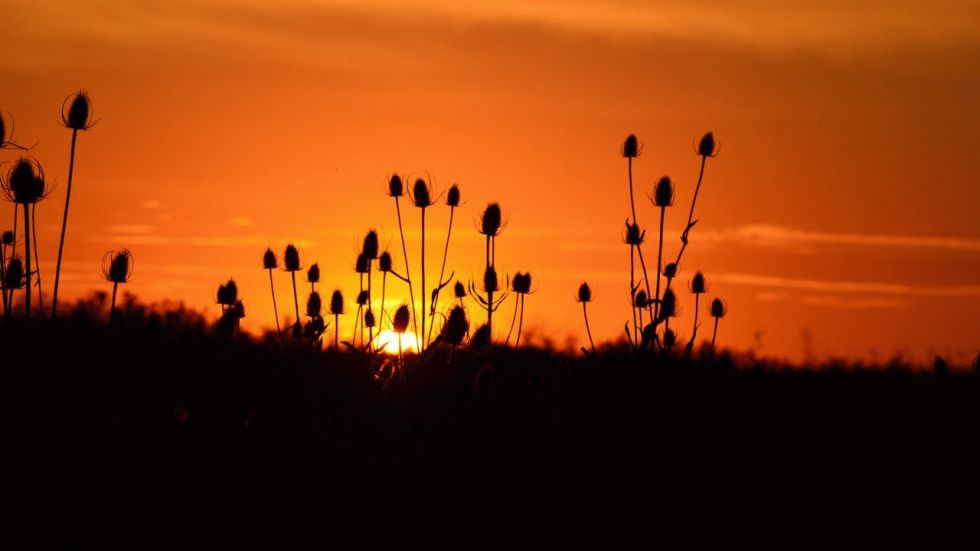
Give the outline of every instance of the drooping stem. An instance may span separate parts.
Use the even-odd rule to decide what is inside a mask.
[[[594,343],[591,333],[588,319],[587,312],[586,302],[582,302],[583,306],[583,313],[588,336],[593,353],[595,353],[596,349]]]
[[[414,299],[412,280],[410,275],[409,260],[407,256],[407,252],[400,209],[399,197],[395,196],[396,209],[402,246],[406,269],[405,278],[408,283],[410,295],[410,299],[412,306],[412,312],[413,330],[416,334],[417,345],[418,343],[418,337],[417,320],[416,305]],[[423,292],[424,295],[424,287]]]
[[[30,212],[28,203],[23,203],[24,217],[25,247],[27,253],[25,256],[25,269],[26,281],[25,296],[26,304],[25,308],[27,319],[30,319],[31,309],[31,289],[32,283],[31,250],[31,245]]]
[[[294,331],[293,329],[294,335],[298,336],[300,333],[300,319],[298,307],[298,300],[296,284],[295,271],[291,271],[292,286],[294,292],[295,318]]]
[[[422,206],[421,211],[421,284],[423,304],[422,307],[423,311],[422,322],[422,337],[424,338],[426,331],[426,317],[424,314],[424,302],[426,290],[425,265],[425,218],[426,208]],[[419,348],[420,354],[424,349],[424,341],[423,346]]]
[[[110,323],[113,323],[115,316],[115,310],[116,300],[117,294],[118,282],[113,282],[113,290],[111,302],[110,316],[109,319]]]
[[[655,303],[654,319],[658,319],[659,314],[660,296],[660,286],[661,274],[663,270],[662,260],[664,228],[665,210],[666,206],[661,206],[660,226],[659,235],[656,288]]]
[[[36,234],[37,225],[36,208],[36,203],[31,205],[31,216],[34,220],[34,223],[32,227],[33,251],[35,263],[35,270],[37,278],[38,292],[38,306],[42,321],[46,316],[43,299],[43,292],[41,282],[40,266],[38,252],[38,242]]]
[[[437,308],[439,295],[441,288],[448,256],[448,251],[452,230],[455,206],[451,206],[449,223],[444,251],[444,256],[438,280],[436,289],[433,294],[432,298],[432,302],[430,310],[430,317],[432,317],[426,343],[431,342],[432,333],[435,322],[434,318]]]
[[[73,177],[73,170],[75,154],[76,141],[78,130],[73,128],[70,152],[69,172],[67,185],[65,207],[59,245],[56,267],[55,281],[52,299],[52,318],[57,316],[58,293],[60,280],[60,273],[69,209]]]
[[[274,313],[276,321],[277,330],[277,334],[281,337],[282,335],[278,313],[276,297],[274,286],[273,275],[271,267],[269,270],[270,287],[274,309]]]
[[[522,329],[523,318],[524,310],[524,304],[526,296],[525,294],[520,294],[520,319],[518,325],[517,335],[516,339],[515,348],[519,348]]]

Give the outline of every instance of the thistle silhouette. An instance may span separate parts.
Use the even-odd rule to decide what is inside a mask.
[[[433,204],[431,189],[424,179],[418,178],[415,182],[412,189],[411,199],[413,203],[421,212],[421,286],[423,302],[423,311],[426,286],[425,251],[425,221],[426,209]],[[426,317],[424,314],[421,319],[422,329],[422,339],[426,333]],[[424,350],[425,344],[423,339],[419,348],[420,352]],[[419,334],[415,337],[419,340]]]
[[[7,247],[13,245],[14,241],[14,233],[8,230],[3,232],[0,241],[0,293],[2,293],[2,306],[5,318],[7,317],[8,301],[8,289],[6,281],[7,261]]]
[[[524,314],[524,303],[526,295],[531,294],[531,273],[525,273],[517,272],[512,281],[512,290],[516,296],[514,314],[510,330],[504,344],[508,343],[516,321],[518,320],[518,308],[520,311],[519,321],[517,327],[517,335],[515,343],[515,348],[519,348],[521,334]]]
[[[418,340],[417,317],[416,309],[414,298],[413,285],[410,273],[409,261],[405,239],[400,207],[399,198],[404,195],[404,187],[401,179],[397,174],[393,174],[389,180],[388,185],[388,195],[394,198],[395,202],[400,236],[405,264],[406,273],[403,279],[408,284],[411,304],[411,314],[413,329]]]
[[[296,282],[295,273],[301,269],[299,251],[294,245],[288,244],[284,253],[284,269],[290,273],[291,277],[294,297],[295,315],[295,322],[293,326],[293,332],[294,336],[298,337],[301,331]]]
[[[313,263],[310,267],[307,272],[307,282],[311,284],[311,292],[316,292],[315,285],[320,281],[320,270],[317,263]]]
[[[5,313],[5,319],[10,320],[12,316],[12,307],[14,291],[23,288],[25,283],[24,271],[24,267],[20,257],[12,256],[8,263],[4,274],[5,290],[7,291],[5,300],[7,301]]]
[[[278,269],[278,260],[271,248],[267,248],[267,250],[263,256],[263,269],[267,270],[269,274],[270,288],[274,310],[274,314],[276,322],[277,334],[281,339],[282,333],[279,319],[273,276],[273,270]]]
[[[587,314],[587,304],[592,301],[592,294],[589,285],[584,281],[580,286],[578,290],[577,302],[580,302],[582,305],[585,324],[593,355],[597,351],[592,337]]]
[[[62,108],[62,121],[65,127],[72,130],[72,136],[70,150],[69,170],[64,212],[56,266],[55,280],[52,298],[52,317],[56,317],[57,313],[58,295],[60,280],[60,274],[68,217],[73,179],[76,143],[78,132],[90,129],[95,123],[92,119],[93,112],[91,101],[85,91],[81,91],[66,98]]]
[[[338,289],[335,289],[332,294],[330,305],[330,312],[335,318],[335,350],[339,350],[339,335],[340,331],[339,316],[344,314],[344,300],[342,292]]]
[[[31,317],[31,287],[32,283],[31,256],[31,228],[30,224],[31,214],[30,207],[46,197],[49,191],[47,187],[43,170],[36,160],[22,156],[8,172],[5,179],[0,184],[3,193],[7,200],[23,207],[24,221],[25,253],[25,309],[27,319]]]
[[[314,350],[320,350],[322,335],[326,330],[326,326],[322,317],[322,303],[320,295],[315,291],[311,291],[306,304],[306,314],[311,320],[304,326],[304,336],[311,341]]]
[[[689,234],[691,230],[699,221],[693,219],[693,214],[699,192],[702,182],[707,158],[716,156],[716,147],[712,132],[707,132],[701,139],[697,149],[697,153],[701,158],[701,163],[698,180],[692,201],[687,224],[684,229],[681,236],[682,245],[675,261],[675,266],[680,266],[680,262],[683,254],[689,242]]]
[[[115,318],[115,309],[118,285],[127,282],[131,280],[134,264],[132,254],[128,249],[124,248],[117,251],[109,251],[103,256],[102,263],[102,274],[105,279],[113,284],[110,314],[109,319],[111,323]]]
[[[686,349],[687,355],[692,352],[696,337],[698,328],[698,317],[699,311],[700,295],[705,293],[708,287],[708,283],[701,271],[697,271],[695,275],[690,282],[690,290],[695,296],[695,301],[694,324],[691,337],[687,345]]]
[[[663,176],[658,181],[654,190],[653,201],[654,205],[660,208],[660,218],[656,285],[655,289],[656,293],[655,297],[654,320],[659,314],[659,305],[661,273],[663,269],[663,243],[665,212],[667,207],[672,206],[674,202],[674,187],[669,176]]]
[[[368,284],[367,307],[367,311],[365,315],[370,314],[373,322],[372,303],[372,267],[373,263],[379,256],[379,240],[377,232],[371,228],[365,236],[362,247],[362,255],[366,263]],[[369,331],[369,347],[373,347],[374,333],[374,322],[367,324]]]
[[[494,285],[489,287],[485,284],[484,289],[487,295],[485,300],[480,297],[474,296],[484,307],[487,311],[487,325],[492,340],[492,313],[495,311],[493,293],[497,290],[495,264],[495,239],[500,233],[502,226],[502,212],[498,203],[492,201],[484,210],[481,217],[479,233],[486,237],[486,254],[485,283],[492,270]],[[473,287],[471,282],[471,291]]]
[[[727,305],[719,298],[713,298],[710,309],[710,315],[715,319],[711,345],[711,352],[714,353],[715,349],[715,342],[717,334],[719,320],[725,316],[727,312]]]
[[[469,330],[469,322],[466,316],[465,309],[458,305],[453,305],[450,309],[446,322],[443,326],[440,336],[443,341],[451,345],[454,353],[457,347],[462,344],[463,339]]]
[[[393,329],[398,336],[398,344],[399,364],[403,369],[404,363],[402,337],[408,327],[409,321],[409,311],[407,305],[401,304],[396,310],[392,323]]]
[[[450,283],[453,277],[454,273],[449,276],[445,281],[443,281],[444,273],[448,256],[448,252],[451,236],[455,209],[460,205],[460,191],[457,184],[453,184],[447,194],[447,199],[446,203],[450,208],[450,215],[446,241],[444,251],[444,255],[437,284],[432,293],[430,309],[429,315],[431,319],[426,344],[429,344],[433,330],[439,295],[444,287]]]

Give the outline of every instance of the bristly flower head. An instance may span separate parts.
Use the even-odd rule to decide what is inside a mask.
[[[457,280],[454,286],[454,296],[458,299],[466,297],[466,291],[465,287],[461,282]]]
[[[648,298],[645,290],[641,290],[636,293],[635,297],[634,306],[637,308],[646,308],[648,305]]]
[[[481,216],[481,226],[480,233],[484,235],[493,237],[499,235],[502,222],[502,215],[501,208],[498,203],[493,202],[488,204]]]
[[[306,316],[313,318],[321,317],[322,305],[320,294],[314,291],[309,294],[306,306]]]
[[[426,208],[432,205],[431,191],[429,186],[423,178],[416,179],[412,189],[411,199],[414,205],[419,208]]]
[[[640,246],[644,242],[646,231],[641,231],[637,223],[630,224],[628,220],[626,222],[626,231],[624,238],[625,243],[634,246]]]
[[[340,315],[344,313],[344,299],[342,293],[339,289],[335,289],[332,294],[330,305],[330,313],[333,315]]]
[[[309,268],[307,274],[307,282],[312,283],[318,283],[320,280],[320,270],[317,263],[313,263]]]
[[[227,283],[223,285],[219,285],[216,298],[217,303],[226,306],[232,306],[238,301],[238,292],[237,285],[233,279],[229,279]]]
[[[291,272],[295,272],[301,270],[299,251],[293,244],[288,244],[285,250],[284,256],[285,270]]]
[[[659,316],[663,319],[670,317],[676,317],[678,313],[675,292],[671,289],[666,289],[664,292],[661,301]]]
[[[630,158],[638,157],[640,150],[636,135],[630,134],[623,143],[621,150],[623,157]]]
[[[366,234],[363,241],[362,252],[368,260],[374,260],[378,258],[379,252],[379,240],[377,232],[373,229],[371,229]]]
[[[359,306],[367,305],[369,295],[367,290],[363,290],[358,293],[356,301]]]
[[[658,181],[655,187],[654,194],[654,204],[658,207],[665,207],[672,206],[674,202],[674,187],[669,176],[663,176]]]
[[[529,294],[531,291],[531,277],[530,273],[525,273],[517,272],[512,281],[512,289],[515,293],[522,294]]]
[[[271,248],[267,248],[267,250],[263,256],[263,269],[269,270],[278,268],[278,261],[277,257]]]
[[[364,323],[365,327],[372,328],[376,326],[376,319],[374,314],[372,310],[368,309],[364,314]]]
[[[8,289],[21,289],[25,284],[25,278],[23,262],[20,257],[14,257],[8,261],[8,263],[5,275],[5,283]]]
[[[676,277],[677,271],[677,264],[674,262],[670,262],[665,265],[663,271],[663,275],[668,278],[672,278]]]
[[[592,294],[591,290],[589,286],[585,281],[580,286],[578,290],[578,295],[577,302],[587,303],[592,301]]]
[[[408,305],[403,304],[398,307],[392,320],[393,330],[397,333],[405,333],[409,324],[409,314]]]
[[[663,336],[663,344],[665,348],[669,349],[673,347],[676,343],[676,335],[672,329],[666,329]]]
[[[493,266],[488,266],[485,271],[484,278],[484,291],[488,293],[499,291],[499,284],[497,274]]]
[[[482,324],[478,329],[474,331],[469,341],[469,349],[479,352],[487,349],[491,342],[491,328],[486,324]]]
[[[8,246],[13,245],[15,237],[13,232],[8,230],[3,232],[2,237],[2,244]]]
[[[9,201],[20,204],[34,204],[47,196],[48,192],[43,169],[35,159],[22,156],[7,173],[5,179],[1,182],[3,194]]]
[[[102,261],[102,273],[104,278],[108,281],[115,283],[127,283],[131,278],[134,266],[132,254],[128,249],[124,248],[117,251],[110,251],[105,254]]]
[[[239,319],[244,318],[245,316],[245,309],[242,301],[238,300],[229,311],[230,314]]]
[[[701,139],[698,146],[698,154],[703,157],[713,157],[716,152],[716,145],[712,132],[707,132]]]
[[[386,251],[380,254],[379,261],[379,270],[384,273],[391,272],[393,268],[392,262],[392,258],[389,252]]]
[[[719,298],[713,298],[710,308],[710,316],[717,318],[722,318],[726,315],[727,311],[727,305]]]
[[[356,273],[360,274],[364,274],[368,273],[369,269],[369,260],[363,253],[359,253],[356,258],[355,264],[354,268]]]
[[[706,292],[708,285],[706,279],[701,271],[697,271],[693,278],[691,279],[690,284],[690,289],[692,293],[697,294],[701,294]]]
[[[456,305],[451,308],[445,324],[442,329],[441,335],[444,341],[452,345],[460,345],[469,329],[469,322],[467,319],[465,311],[461,306]]]
[[[66,127],[77,131],[90,129],[94,124],[92,120],[92,114],[91,101],[88,95],[85,91],[79,91],[77,94],[71,95],[64,101],[62,112],[62,117],[63,123]]]
[[[451,207],[458,207],[461,199],[460,194],[459,186],[457,184],[453,184],[450,188],[447,194],[447,205]]]
[[[404,188],[403,183],[401,179],[397,174],[393,174],[389,180],[388,185],[388,192],[389,196],[396,197],[401,197],[404,193]]]

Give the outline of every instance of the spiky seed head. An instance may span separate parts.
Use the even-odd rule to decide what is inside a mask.
[[[8,263],[5,275],[5,284],[10,289],[20,289],[25,285],[24,268],[23,262],[20,257],[14,257],[8,261]]]
[[[714,298],[711,303],[710,310],[710,316],[717,318],[722,318],[726,315],[727,311],[727,306],[724,301],[719,298]]]
[[[382,272],[391,272],[393,268],[392,263],[392,258],[389,252],[386,251],[380,254],[379,261],[379,270]]]
[[[640,308],[646,308],[648,305],[648,298],[645,290],[641,290],[636,294],[634,303],[635,307]]]
[[[356,301],[358,305],[362,306],[366,305],[368,301],[369,295],[367,290],[362,290],[358,293]]]
[[[589,286],[585,281],[580,286],[578,290],[578,295],[577,302],[587,303],[592,301],[592,294],[591,290]]]
[[[331,298],[330,307],[330,313],[333,315],[340,315],[344,313],[344,300],[342,292],[338,289],[333,291]]]
[[[641,231],[637,223],[635,222],[631,224],[627,222],[626,225],[626,233],[623,240],[629,245],[638,246],[642,245],[645,238],[645,232]]]
[[[459,188],[457,184],[453,184],[450,188],[447,194],[447,205],[451,207],[458,207],[461,199],[460,192]]]
[[[431,193],[428,184],[421,178],[417,178],[414,184],[411,197],[414,205],[419,208],[425,208],[431,206],[432,202]]]
[[[288,244],[285,250],[284,256],[285,270],[291,272],[295,272],[301,270],[299,250],[292,244]]]
[[[21,157],[8,172],[2,187],[2,191],[8,200],[20,204],[33,204],[46,197],[46,184],[43,170],[38,162],[34,159],[26,157]]]
[[[655,187],[654,196],[654,204],[658,207],[667,207],[673,205],[674,201],[674,187],[669,176],[663,176],[658,181]]]
[[[701,139],[698,146],[698,155],[705,157],[710,157],[714,155],[716,148],[714,137],[712,132],[707,132]]]
[[[697,294],[701,294],[706,292],[707,287],[707,283],[706,279],[701,271],[697,271],[693,278],[691,279],[690,284],[690,289],[692,293]]]
[[[109,251],[103,256],[102,265],[102,273],[104,278],[108,281],[115,283],[124,283],[129,281],[131,277],[133,269],[133,264],[132,253],[127,249],[123,248],[118,251]]]
[[[245,308],[242,301],[238,300],[230,310],[232,314],[236,317],[240,319],[245,317]]]
[[[470,339],[469,344],[470,349],[477,351],[482,351],[488,348],[491,341],[491,332],[490,328],[487,324],[483,324],[473,333]]]
[[[450,310],[445,324],[442,329],[441,333],[443,340],[452,345],[460,345],[469,329],[469,322],[467,319],[465,310],[460,305],[455,305]]]
[[[454,286],[454,296],[458,299],[466,297],[466,291],[465,287],[461,282],[457,280]]]
[[[372,310],[368,309],[364,315],[364,325],[369,328],[372,328],[376,326],[376,319],[374,314]]]
[[[396,197],[401,197],[404,193],[404,188],[402,180],[397,174],[393,174],[390,178],[388,184],[388,192],[389,196]]]
[[[663,275],[668,278],[672,278],[676,277],[677,271],[677,264],[673,262],[665,264],[663,271]]]
[[[638,141],[635,135],[632,134],[627,137],[623,143],[621,151],[623,156],[627,158],[634,158],[639,156],[639,148]]]
[[[67,110],[62,112],[63,122],[65,126],[74,130],[86,130],[91,127],[92,123],[91,118],[91,101],[88,95],[85,91],[80,91],[66,100]]]
[[[263,256],[263,269],[269,270],[278,268],[278,260],[276,255],[271,248],[267,248],[267,250]]]
[[[2,237],[2,241],[3,245],[7,245],[8,246],[13,244],[15,238],[13,232],[8,230],[3,232]]]
[[[401,304],[396,310],[392,323],[394,332],[401,334],[406,332],[409,324],[409,310],[407,305]]]
[[[369,269],[369,261],[367,257],[363,253],[359,253],[356,259],[355,264],[355,272],[361,274],[368,273]]]
[[[677,310],[676,295],[672,289],[666,289],[661,299],[660,311],[660,315],[663,320],[669,317],[677,317]]]
[[[666,329],[663,336],[663,343],[666,348],[672,348],[676,343],[676,335],[672,329]]]
[[[499,234],[502,221],[502,214],[501,209],[498,203],[494,202],[487,205],[481,217],[481,228],[480,233],[487,236],[495,236]]]
[[[306,316],[313,318],[321,317],[322,307],[322,301],[318,292],[310,292],[306,305]]]
[[[379,252],[379,240],[377,232],[372,229],[366,233],[363,243],[362,252],[367,259],[374,260],[378,258]]]
[[[318,283],[320,280],[320,270],[317,263],[313,263],[309,268],[307,274],[307,281],[310,283]]]
[[[530,273],[524,273],[518,272],[514,277],[512,281],[512,289],[515,293],[522,294],[529,294],[531,285],[531,277]]]
[[[232,306],[238,301],[238,292],[237,285],[233,279],[229,279],[227,283],[219,286],[216,299],[218,304],[228,306]]]
[[[490,293],[499,291],[499,284],[497,274],[493,265],[486,268],[484,276],[484,291]]]

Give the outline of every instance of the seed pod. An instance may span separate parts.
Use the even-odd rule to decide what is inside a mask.
[[[663,294],[660,307],[660,315],[661,319],[665,319],[669,317],[677,317],[677,310],[676,295],[672,289],[666,289]]]
[[[592,298],[592,293],[590,288],[587,283],[583,282],[580,286],[578,292],[578,297],[577,301],[585,303],[591,302]]]
[[[423,179],[419,178],[414,183],[412,191],[412,199],[413,203],[416,207],[423,208],[429,207],[432,203],[430,190],[427,184]]]
[[[393,174],[390,179],[388,183],[388,192],[389,196],[396,197],[401,197],[404,193],[404,188],[403,183],[401,179],[397,174]]]
[[[698,155],[705,157],[709,157],[713,156],[716,150],[715,141],[712,132],[707,132],[700,140],[698,148]]]
[[[229,279],[225,285],[219,285],[217,293],[217,303],[226,306],[232,306],[238,301],[238,292],[237,285],[233,279]]]
[[[376,323],[375,315],[374,315],[372,310],[368,309],[364,314],[364,323],[365,327],[371,328],[375,327]]]
[[[307,274],[307,281],[310,283],[315,283],[319,282],[320,278],[320,270],[317,263],[313,263],[310,267]]]
[[[466,297],[466,291],[465,287],[458,279],[454,286],[454,295],[457,299]]]
[[[33,204],[46,197],[46,184],[43,170],[36,160],[28,157],[21,157],[8,172],[2,186],[2,190],[7,199],[18,204]]]
[[[634,158],[639,156],[639,148],[638,141],[635,135],[631,134],[624,141],[621,151],[623,156],[627,158]]]
[[[713,298],[710,308],[710,316],[717,318],[722,318],[726,315],[727,311],[727,305],[719,298]]]
[[[469,329],[469,324],[465,311],[461,306],[457,305],[451,308],[445,324],[442,329],[441,335],[443,340],[452,345],[460,345]]]
[[[13,244],[15,238],[13,232],[8,230],[3,232],[2,237],[2,241],[3,245],[9,246]]]
[[[322,303],[319,293],[315,292],[311,292],[308,298],[306,306],[306,316],[313,318],[321,317]]]
[[[23,262],[20,257],[14,257],[8,261],[7,269],[5,275],[5,283],[8,289],[21,289],[25,284],[25,278]]]
[[[405,333],[409,324],[409,313],[408,306],[403,304],[397,308],[392,322],[393,330],[397,333]]]
[[[676,277],[677,271],[677,264],[673,262],[665,264],[663,271],[663,275],[668,278],[672,278]]]
[[[300,262],[300,258],[298,250],[293,244],[288,244],[285,250],[284,256],[285,270],[291,272],[299,271],[301,269]]]
[[[701,271],[697,271],[696,273],[690,282],[690,289],[692,293],[697,294],[701,294],[706,292],[707,286],[707,282],[704,276]]]
[[[367,290],[361,290],[357,296],[357,300],[356,301],[358,305],[363,306],[367,304],[369,295]]]
[[[485,209],[481,217],[481,228],[480,233],[489,236],[495,236],[499,234],[502,221],[502,215],[500,205],[494,202],[489,204]]]
[[[635,221],[633,224],[627,223],[626,226],[626,233],[624,240],[626,243],[634,246],[641,246],[645,238],[645,231],[642,233],[638,225]]]
[[[515,293],[522,294],[529,294],[531,285],[531,277],[529,273],[522,273],[518,272],[514,277],[512,281],[512,289]]]
[[[344,313],[344,299],[341,291],[338,289],[333,291],[331,298],[330,307],[330,313],[333,315],[340,315]]]
[[[640,308],[646,308],[648,305],[648,298],[645,290],[641,290],[636,294],[634,303],[635,307]]]
[[[269,247],[267,249],[263,256],[263,269],[269,270],[278,268],[278,260],[275,254]]]
[[[458,207],[460,203],[460,192],[459,188],[457,184],[453,184],[450,188],[447,194],[447,205],[451,207]]]
[[[379,250],[379,241],[377,232],[372,229],[365,235],[362,248],[362,252],[367,259],[374,260],[378,258]]]
[[[673,205],[674,199],[674,187],[669,177],[670,176],[663,176],[658,181],[655,187],[654,196],[654,204],[658,207],[667,207]]]
[[[65,105],[70,104],[66,112],[63,105],[62,119],[65,126],[74,130],[86,130],[91,127],[91,100],[85,91],[81,91],[65,100]]]
[[[129,281],[133,270],[132,254],[129,250],[124,248],[117,251],[109,251],[103,256],[102,265],[102,269],[103,277],[107,280],[114,283],[124,283]]]
[[[355,272],[360,274],[364,274],[368,273],[369,263],[368,259],[363,253],[359,253],[357,257],[355,263]]]
[[[499,291],[499,284],[497,274],[493,266],[490,266],[486,268],[484,276],[484,291],[488,293]]]

